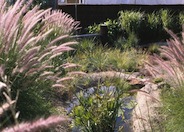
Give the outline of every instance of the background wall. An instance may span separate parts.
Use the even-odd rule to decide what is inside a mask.
[[[78,4],[75,4],[71,5],[58,5],[58,9],[62,9],[65,12],[70,14],[71,15],[77,20],[81,22],[81,26],[83,29],[88,26],[93,24],[96,23],[104,22],[107,18],[112,19],[116,19],[118,16],[118,12],[122,10],[139,10],[147,12],[151,12],[162,9],[169,9],[177,13],[180,11],[184,11],[184,5],[88,5]]]
[[[134,4],[149,5],[158,5],[163,4],[161,5],[166,4],[168,5],[169,4],[176,4],[174,5],[179,4],[184,4],[184,1],[182,0],[84,0],[84,3],[87,4]]]

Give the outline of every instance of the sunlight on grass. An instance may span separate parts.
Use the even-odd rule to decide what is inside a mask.
[[[115,48],[115,49],[103,47],[99,45],[95,45],[93,42],[88,40],[88,41],[85,40],[80,43],[80,49],[74,56],[69,58],[68,61],[73,63],[77,63],[81,65],[82,67],[81,66],[82,71],[87,72],[96,72],[112,70],[119,71],[125,71],[129,72],[138,71],[141,66],[143,65],[143,61],[147,58],[147,55],[140,51],[134,50],[136,49],[131,49],[123,51],[120,50]]]
[[[184,130],[184,121],[183,123],[184,115],[184,86],[182,87],[174,90],[170,89],[167,88],[167,89],[162,90],[162,96],[161,94],[162,100],[162,102],[164,107],[162,107],[162,112],[165,116],[165,119],[163,123],[165,127],[166,131],[171,132],[183,132]]]

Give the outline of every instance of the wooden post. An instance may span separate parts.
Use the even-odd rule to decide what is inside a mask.
[[[104,24],[100,26],[100,30],[101,40],[102,44],[104,45],[108,43],[108,30],[107,25]]]

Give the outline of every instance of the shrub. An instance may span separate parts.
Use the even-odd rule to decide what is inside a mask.
[[[104,23],[106,26],[107,24],[108,32],[108,41],[111,46],[113,46],[115,41],[119,38],[119,37],[124,35],[123,32],[124,31],[120,29],[120,25],[117,20],[111,20],[109,19],[105,22]]]
[[[160,13],[161,19],[163,27],[166,28],[171,29],[172,28],[173,18],[173,17],[170,11],[165,9],[166,10],[162,9],[161,8]]]
[[[119,14],[119,22],[123,30],[124,29],[129,37],[133,32],[138,38],[140,40],[139,43],[146,43],[158,41],[162,41],[169,37],[167,33],[165,32],[165,28],[171,29],[175,31],[175,32],[179,32],[180,30],[179,20],[178,15],[177,13],[169,10],[163,9],[159,10],[161,11],[155,11],[151,13],[147,13],[138,11],[120,11]]]
[[[125,97],[126,93],[125,91],[129,89],[130,87],[127,82],[117,79],[110,80],[106,79],[109,81],[105,81],[109,83],[107,83],[101,84],[95,87],[94,88],[94,93],[90,94],[86,96],[86,93],[82,92],[80,92],[77,96],[77,97],[79,101],[79,105],[76,105],[72,111],[71,116],[74,118],[73,123],[73,127],[79,127],[80,131],[87,132],[87,131],[94,132],[98,131],[101,132],[107,131],[109,132],[118,131],[119,128],[116,128],[116,119],[119,115],[123,120],[124,118],[122,109],[123,107],[123,99],[121,98]]]
[[[110,45],[115,46],[113,45],[120,47],[123,45],[126,47],[136,46],[137,44],[155,42],[160,41],[164,41],[170,36],[166,33],[165,28],[166,28],[174,30],[175,32],[179,32],[181,28],[179,24],[179,17],[177,13],[176,12],[164,9],[160,9],[162,10],[151,12],[153,13],[147,13],[139,11],[120,11],[118,20],[111,20],[109,19],[103,23],[103,24],[107,25],[108,29],[108,40]],[[100,26],[102,23],[100,24],[95,24],[91,26],[88,27],[88,32],[91,33],[99,33],[100,31]],[[182,20],[181,18],[180,21]],[[134,43],[132,44],[129,43]]]
[[[121,36],[124,35],[123,30],[120,29],[120,25],[118,21],[116,20],[107,19],[105,22],[99,24],[95,24],[91,26],[88,26],[88,32],[91,33],[100,33],[100,26],[102,25],[106,25],[108,29],[108,46],[114,46],[115,41]]]
[[[157,29],[162,26],[161,24],[161,20],[160,16],[158,12],[151,12],[153,13],[148,13],[147,16],[147,22],[149,23],[147,23],[150,28],[151,29],[155,29],[153,30]]]
[[[33,9],[29,11],[32,0],[26,2],[23,0],[17,0],[13,6],[8,7],[5,0],[1,0],[0,3],[0,70],[0,81],[5,84],[7,87],[1,96],[1,103],[6,102],[10,100],[15,100],[16,103],[11,107],[10,116],[16,117],[15,122],[17,124],[17,115],[14,109],[17,108],[21,115],[25,115],[20,118],[25,119],[27,115],[31,119],[41,115],[48,114],[48,106],[49,100],[44,99],[45,95],[45,91],[52,87],[56,87],[63,88],[62,80],[64,80],[63,76],[63,72],[64,66],[56,64],[55,58],[59,57],[62,53],[67,51],[74,50],[69,46],[76,44],[76,42],[69,40],[67,34],[70,34],[72,31],[77,29],[78,23],[72,18],[68,15],[60,11],[51,11],[51,9],[43,10],[39,10],[38,6],[33,7]],[[38,113],[45,111],[47,113]],[[5,119],[3,123],[7,123]],[[42,107],[46,110],[41,110]],[[31,101],[27,106],[26,104]],[[19,92],[19,98],[17,97]],[[22,104],[25,104],[23,107]],[[7,121],[13,122],[9,120]],[[38,104],[40,107],[39,109]]]
[[[163,39],[163,27],[160,15],[161,14],[157,11],[154,12],[146,14],[145,23],[145,28],[141,29],[142,31],[140,36],[141,40],[142,38],[144,42],[150,42],[159,41]],[[146,35],[145,33],[146,31]]]
[[[88,32],[93,34],[94,33],[100,33],[100,24],[96,24],[96,22],[94,25],[88,26],[87,31],[88,29]]]
[[[120,11],[119,14],[119,19],[122,29],[124,29],[128,34],[133,32],[133,33],[137,34],[140,29],[141,29],[141,25],[145,18],[144,17],[144,13],[143,13],[139,11]]]
[[[138,11],[120,11],[119,14],[119,21],[122,29],[124,29],[126,31],[127,37],[125,37],[125,41],[126,39],[127,41],[132,40],[132,37],[135,36],[137,37],[134,37],[141,40],[141,41],[143,40],[145,35],[142,34],[144,34],[143,32],[143,28],[145,33],[145,29],[147,31],[149,31],[146,25],[147,25],[146,20],[146,14],[142,12]],[[129,45],[128,47],[130,46],[129,41],[127,45]]]
[[[184,12],[180,12],[179,15],[179,24],[183,26],[184,22]]]
[[[168,39],[170,37],[166,31],[165,32],[165,28],[166,28],[173,31],[178,33],[179,32],[181,31],[181,25],[179,25],[179,21],[178,16],[179,18],[178,14],[174,13],[176,12],[172,12],[169,10],[165,10],[167,9],[163,10],[163,8],[161,11],[160,9],[160,14],[162,22],[163,27],[162,30],[163,30],[162,32],[162,36],[164,39]]]

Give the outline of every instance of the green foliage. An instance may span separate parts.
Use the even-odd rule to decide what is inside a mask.
[[[148,53],[151,54],[155,54],[153,53],[158,54],[160,53],[159,48],[160,50],[160,46],[157,44],[155,43],[151,45],[148,47]]]
[[[20,92],[19,97],[17,103],[16,109],[20,112],[19,120],[24,121],[41,117],[46,117],[50,115],[51,114],[51,110],[53,107],[50,101],[48,101],[48,97],[46,100],[46,89],[43,89],[41,92],[39,88],[36,88],[35,86],[33,87],[28,89]]]
[[[122,45],[126,47],[130,47],[137,46],[137,44],[155,42],[160,41],[164,41],[169,37],[165,30],[165,28],[171,29],[176,32],[179,32],[181,29],[182,15],[180,12],[180,17],[176,12],[165,9],[160,9],[162,10],[151,12],[153,13],[147,13],[139,11],[127,11],[127,10],[119,12],[119,18],[116,20],[112,20],[108,19],[103,23],[99,24],[95,24],[91,26],[88,27],[88,32],[91,33],[99,33],[100,31],[100,25],[103,24],[107,25],[108,29],[108,41],[111,47],[112,46],[117,46],[118,44],[118,48],[123,46]],[[121,40],[124,43],[120,44]]]
[[[121,37],[115,42],[115,46],[117,49],[121,49],[122,51],[125,50],[125,51],[128,50],[132,48],[134,48],[138,46],[138,42],[139,42],[138,38],[135,33],[133,33],[133,32],[129,34],[127,38],[123,38],[125,37],[121,38]]]
[[[111,20],[109,19],[105,22],[104,23],[106,26],[107,24],[108,32],[108,41],[110,45],[114,45],[114,43],[119,37],[123,35],[123,31],[120,29],[120,25],[117,20]]]
[[[84,40],[79,43],[76,48],[78,49],[75,56],[68,59],[69,62],[75,63],[75,62],[81,65],[82,71],[87,72],[99,71],[106,70],[108,66],[107,59],[107,55],[106,50],[110,50],[105,48],[104,47],[95,45],[93,41],[89,40]]]
[[[119,50],[116,50],[109,52],[108,57],[109,55],[109,62],[114,62],[115,68],[116,66],[119,70],[122,69],[123,69],[128,72],[138,71],[141,66],[142,66],[144,62],[142,61],[146,59],[146,55],[144,53],[140,53],[134,49],[129,49],[124,51],[123,52]]]
[[[172,27],[173,21],[173,17],[170,11],[165,9],[166,10],[162,9],[161,8],[160,13],[161,19],[163,27],[166,28],[171,29]]]
[[[136,50],[130,49],[123,51],[119,50],[121,49],[110,49],[99,45],[95,45],[93,41],[85,40],[86,41],[82,41],[76,46],[78,47],[79,45],[79,50],[81,47],[81,50],[76,51],[76,55],[73,56],[68,59],[68,62],[76,63],[81,65],[80,70],[84,71],[85,72],[91,72],[102,71],[113,70],[120,71],[123,69],[130,72],[133,71],[137,71],[142,64],[144,58],[145,60],[146,56],[147,55],[139,54]]]
[[[162,109],[162,113],[165,117],[165,119],[163,123],[164,128],[165,126],[166,131],[171,132],[183,132],[184,130],[184,121],[183,123],[184,115],[184,88],[183,86],[179,88],[172,90],[174,89],[163,89],[162,92],[161,97],[163,105]]]
[[[95,24],[91,26],[88,26],[88,29],[87,29],[89,33],[100,33],[100,26],[102,25],[106,25],[108,29],[108,40],[109,46],[113,46],[115,41],[121,36],[123,35],[123,31],[121,30],[119,22],[116,20],[107,19],[104,23],[99,24]]]
[[[116,118],[117,116],[121,116],[123,120],[123,117],[124,119],[123,112],[120,108],[124,107],[123,106],[123,102],[122,98],[125,97],[126,93],[125,91],[131,87],[125,82],[121,80],[117,79],[113,79],[113,80],[109,81],[111,80],[105,81],[109,83],[107,83],[101,84],[96,87],[95,86],[95,91],[94,93],[89,95],[90,96],[85,96],[85,92],[80,92],[77,96],[77,97],[79,101],[79,105],[75,106],[73,110],[72,111],[71,115],[74,119],[73,123],[73,127],[79,127],[81,132],[97,132],[95,131],[101,132],[108,131],[106,132],[111,132],[115,130]],[[108,90],[108,86],[109,87],[115,86],[114,90]],[[107,90],[103,90],[102,86],[106,86]],[[114,83],[112,82],[115,81]]]
[[[147,23],[150,28],[155,30],[156,29],[157,29],[162,26],[161,24],[161,20],[160,16],[158,12],[155,12],[147,14]]]
[[[125,29],[126,32],[129,33],[133,32],[137,34],[141,27],[141,25],[145,18],[144,17],[144,13],[143,13],[139,11],[120,11],[119,14],[119,18],[122,29]]]
[[[96,22],[94,25],[88,26],[87,31],[88,29],[88,32],[93,34],[94,33],[100,33],[100,24],[96,24]]]
[[[175,32],[179,32],[181,29],[180,25],[179,24],[179,16],[173,11],[171,12],[170,10],[164,9],[160,9],[162,10],[151,12],[153,13],[147,13],[139,11],[120,11],[119,14],[119,22],[123,30],[125,30],[128,36],[132,34],[133,32],[138,38],[140,43],[144,43],[153,42],[157,41],[164,40],[167,38],[168,38],[168,34],[166,33],[165,28],[171,29],[175,31]]]
[[[76,45],[75,49],[76,47],[76,52],[77,54],[81,54],[84,53],[84,54],[93,52],[94,50],[95,52],[96,46],[99,46],[96,44],[95,43],[92,39],[82,39],[84,40],[80,41],[78,45]]]
[[[184,12],[180,12],[179,15],[179,24],[183,26],[184,22]]]
[[[160,13],[162,24],[164,29],[166,28],[173,31],[173,32],[180,33],[181,31],[181,29],[182,25],[180,25],[180,21],[179,16],[180,18],[179,14],[176,14],[173,10],[172,12],[169,10],[165,10],[167,9],[163,10],[163,9],[159,11],[161,12]],[[163,31],[166,31],[164,30],[162,31],[163,35],[162,33],[163,38],[167,38],[168,39],[170,37],[168,33]]]
[[[145,26],[146,27],[142,29],[141,35],[141,39],[146,39],[146,41],[150,42],[159,41],[163,39],[164,39],[163,35],[165,32],[163,28],[161,19],[160,14],[158,11],[157,11],[150,13],[146,14]]]
[[[16,103],[16,110],[20,112],[19,119],[20,121],[31,120],[40,117],[46,117],[51,114],[51,109],[53,109],[53,106],[51,105],[51,101],[47,100],[53,95],[53,93],[51,89],[52,82],[47,80],[48,81],[40,80],[36,81],[33,79],[38,77],[34,76],[36,77],[23,77],[23,75],[20,75],[15,78],[13,76],[12,80],[14,80],[11,87],[12,89],[11,93],[13,98],[15,98],[17,91],[19,91],[19,94],[18,99]]]

